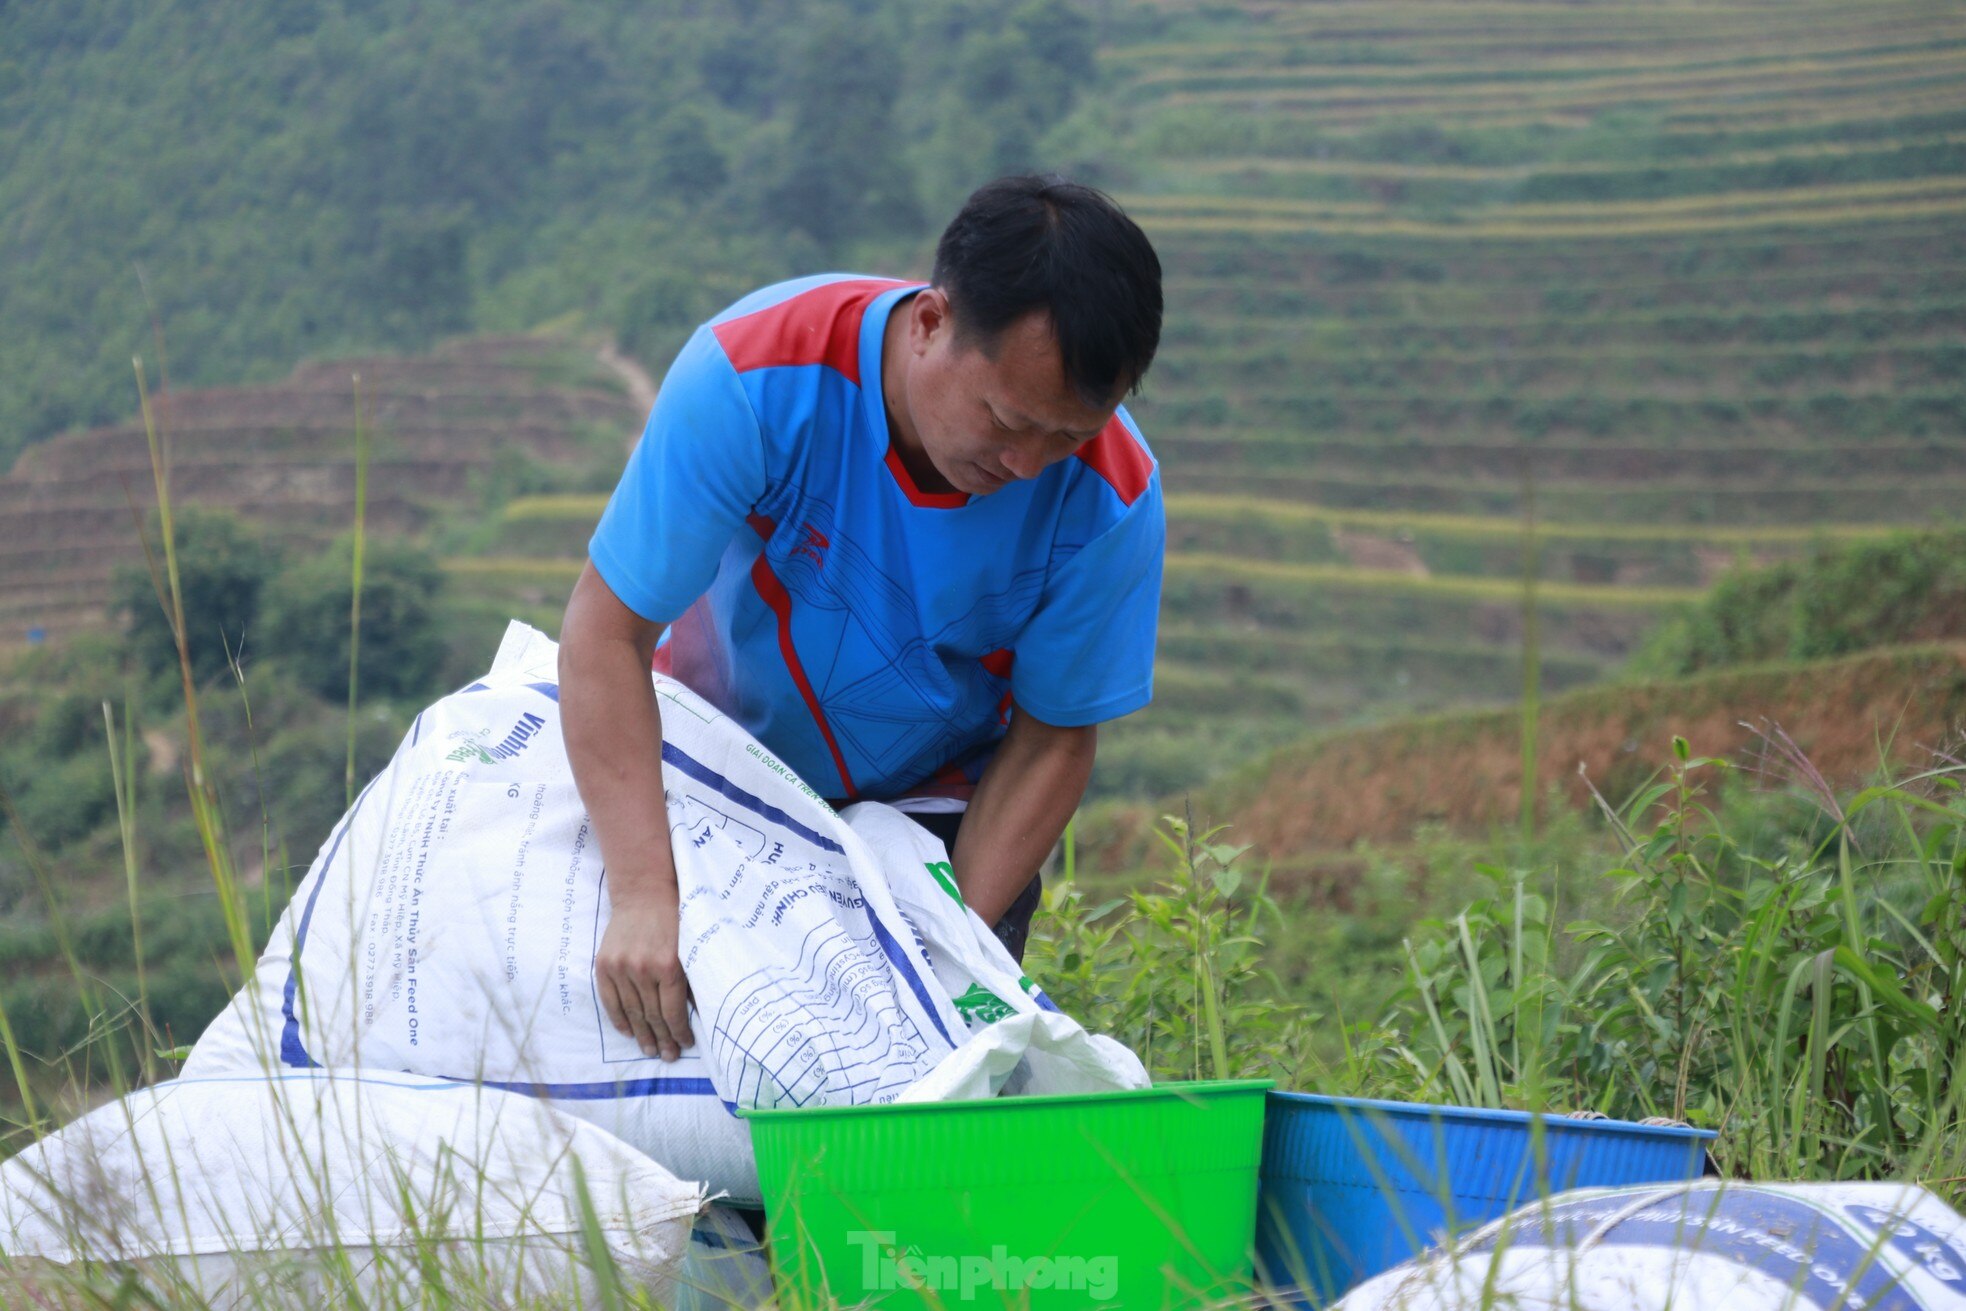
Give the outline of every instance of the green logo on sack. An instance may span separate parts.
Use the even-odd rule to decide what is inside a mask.
[[[547,724],[539,715],[525,713],[514,725],[512,729],[500,742],[489,746],[467,741],[447,754],[446,760],[454,762],[471,762],[489,764],[518,755],[528,746],[532,738]]]
[[[954,880],[952,863],[946,862],[927,863],[925,867],[947,894],[959,904],[963,904],[963,899],[957,885]]]
[[[984,988],[981,984],[974,983],[964,994],[954,999],[954,1004],[967,1022],[989,1024],[1009,1017],[1015,1013],[1014,1009],[995,994]]]

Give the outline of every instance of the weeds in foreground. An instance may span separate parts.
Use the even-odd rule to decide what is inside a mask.
[[[1480,1104],[1582,1105],[1626,1120],[1660,1116],[1720,1129],[1719,1157],[1730,1171],[1755,1177],[1832,1180],[1914,1178],[1956,1182],[1966,1161],[1966,1111],[1956,1074],[1965,1059],[1966,803],[1959,766],[1947,765],[1846,799],[1820,792],[1822,832],[1772,851],[1757,849],[1706,804],[1708,780],[1732,767],[1677,742],[1669,774],[1608,817],[1625,850],[1625,861],[1604,875],[1619,887],[1619,917],[1555,927],[1542,898],[1526,889],[1524,873],[1491,870],[1499,889],[1415,945],[1406,1018],[1416,1003],[1428,1017],[1409,1031],[1413,1060],[1394,1065],[1396,1090],[1423,1097],[1447,1090]]]
[[[1289,999],[1265,961],[1265,938],[1282,924],[1284,911],[1268,890],[1268,872],[1251,886],[1238,865],[1248,849],[1219,841],[1225,825],[1198,831],[1191,817],[1166,816],[1157,834],[1174,859],[1167,880],[1092,903],[1089,890],[1072,877],[1046,891],[1045,908],[1035,924],[1024,967],[1064,1010],[1092,1030],[1112,1036],[1137,1051],[1155,1080],[1270,1076],[1286,1087],[1306,1062],[1316,1014]]]
[[[1170,816],[1161,835],[1177,856],[1168,882],[1093,905],[1074,880],[1053,889],[1033,937],[1032,969],[1067,1009],[1140,1049],[1157,1078],[1272,1076],[1284,1086],[1345,1095],[1685,1121],[1721,1132],[1715,1155],[1732,1175],[1795,1180],[1921,1179],[1957,1200],[1966,1192],[1966,807],[1966,766],[1953,762],[1841,797],[1776,728],[1765,728],[1769,753],[1808,811],[1771,833],[1712,801],[1716,783],[1741,767],[1695,755],[1681,739],[1665,775],[1604,815],[1623,858],[1594,876],[1616,891],[1603,915],[1561,923],[1553,901],[1565,888],[1585,902],[1576,874],[1476,864],[1493,888],[1450,917],[1423,922],[1405,944],[1405,984],[1374,1017],[1345,1029],[1342,1060],[1318,1062],[1313,1038],[1332,1025],[1277,986],[1261,942],[1286,916],[1264,882],[1244,889],[1232,866],[1243,852]]]

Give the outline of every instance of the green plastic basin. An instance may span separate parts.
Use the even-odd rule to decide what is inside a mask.
[[[1186,1308],[1249,1289],[1267,1079],[1171,1083],[1140,1091],[942,1103],[742,1112],[751,1123],[767,1216],[767,1243],[783,1308],[831,1307]]]

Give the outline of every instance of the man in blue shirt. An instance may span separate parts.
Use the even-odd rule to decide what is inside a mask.
[[[1144,234],[1103,193],[1054,178],[1004,178],[977,191],[942,236],[928,285],[832,274],[778,285],[748,296],[699,329],[672,364],[644,433],[598,526],[562,626],[561,701],[567,749],[605,859],[613,915],[596,956],[596,987],[613,1023],[668,1060],[690,1043],[686,981],[677,958],[678,896],[660,775],[661,725],[646,671],[667,669],[733,717],[829,801],[888,800],[945,840],[963,897],[1019,955],[1040,888],[1036,872],[1079,803],[1092,770],[1097,726],[1149,701],[1164,533],[1158,466],[1119,401],[1140,383],[1158,344],[1162,305],[1159,262]]]

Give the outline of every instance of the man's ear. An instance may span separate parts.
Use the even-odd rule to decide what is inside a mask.
[[[939,288],[930,286],[917,293],[909,302],[909,342],[911,350],[918,356],[925,353],[933,344],[955,331],[947,294]]]

